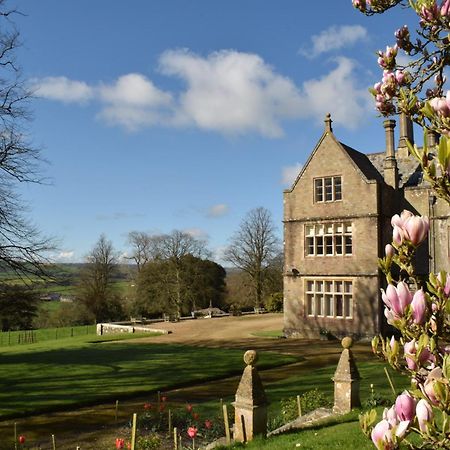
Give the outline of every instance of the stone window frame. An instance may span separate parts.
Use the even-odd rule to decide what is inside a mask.
[[[304,278],[305,306],[305,312],[307,317],[335,319],[353,319],[353,310],[354,304],[353,300],[354,290],[354,284],[353,279],[343,278]]]
[[[353,222],[341,221],[343,222],[335,222],[313,223],[305,224],[304,229],[304,252],[306,257],[353,256]]]
[[[328,203],[333,202],[342,201],[342,175],[332,175],[334,176],[319,177],[313,178],[313,189],[314,203]]]

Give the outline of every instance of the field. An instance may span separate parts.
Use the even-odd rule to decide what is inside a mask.
[[[106,449],[114,446],[114,437],[119,433],[129,433],[123,427],[134,412],[143,413],[142,405],[148,401],[155,402],[157,391],[163,391],[175,408],[192,402],[202,417],[217,416],[220,399],[229,404],[233,399],[243,366],[242,358],[243,350],[256,347],[262,356],[258,365],[269,401],[269,420],[273,422],[280,414],[280,400],[295,396],[315,388],[323,392],[331,401],[333,394],[332,378],[340,352],[340,342],[287,340],[274,338],[281,328],[282,316],[274,314],[265,315],[219,319],[203,319],[160,325],[172,328],[173,334],[138,338],[131,341],[109,341],[87,335],[26,345],[4,347],[0,349],[2,364],[0,368],[0,412],[4,419],[0,424],[3,435],[10,435],[14,421],[29,438],[29,444],[48,440],[49,433],[55,433],[62,444],[58,448]],[[302,448],[371,448],[371,443],[360,433],[356,412],[342,418],[343,422],[318,429],[295,433],[247,445],[251,449],[274,449],[295,448],[299,442]],[[358,344],[354,348],[362,378],[360,394],[364,403],[369,396],[371,382],[378,396],[392,402],[392,394],[388,387],[382,365],[371,357],[368,345]],[[406,386],[406,380],[398,376],[393,376],[397,391]],[[56,413],[5,420],[41,411],[60,411]],[[120,400],[118,424],[114,423],[114,405],[116,400]]]

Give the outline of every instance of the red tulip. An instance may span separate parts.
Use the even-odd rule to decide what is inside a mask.
[[[123,449],[124,447],[124,439],[120,438],[116,438],[116,442],[115,440],[116,445],[116,449]]]
[[[162,402],[166,402],[167,400],[167,396],[161,396],[161,400]]]
[[[166,405],[163,403],[161,404],[160,404],[159,408],[160,412],[163,412],[165,409]]]
[[[20,435],[18,438],[18,442],[23,445],[25,443],[26,439],[24,435]]]
[[[193,408],[194,407],[190,404],[187,404],[186,406],[186,410],[190,413],[192,412]]]
[[[188,436],[192,439],[194,439],[196,436],[198,431],[196,427],[189,427],[187,431]]]
[[[195,412],[192,414],[193,419],[197,421],[199,418],[199,414]]]
[[[148,410],[152,409],[152,404],[150,403],[145,403],[144,406],[144,410]]]
[[[211,420],[207,419],[204,424],[206,429],[209,429],[207,430],[211,429],[213,424]]]

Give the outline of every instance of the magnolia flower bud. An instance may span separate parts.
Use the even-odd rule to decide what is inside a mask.
[[[419,289],[414,295],[411,304],[412,311],[412,315],[414,322],[420,325],[424,324],[426,313],[426,302],[425,295],[422,289]]]
[[[428,424],[433,420],[434,415],[431,407],[427,401],[422,399],[417,403],[416,410],[416,414],[418,421],[419,427],[422,432],[426,432],[428,428]]]
[[[387,244],[385,247],[385,251],[386,257],[391,258],[395,255],[395,251],[394,247],[390,244]]]
[[[410,421],[414,419],[415,413],[416,402],[412,396],[405,390],[402,394],[397,397],[395,404],[395,411],[398,417],[402,421]]]

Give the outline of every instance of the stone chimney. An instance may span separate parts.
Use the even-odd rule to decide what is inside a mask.
[[[397,164],[395,156],[394,137],[394,129],[396,124],[395,120],[388,120],[383,121],[383,125],[385,129],[386,141],[386,154],[384,162],[384,179],[387,184],[395,189],[399,188],[398,187],[398,171]]]
[[[427,143],[428,147],[434,147],[439,144],[439,139],[440,137],[438,133],[432,130],[426,130],[427,136]]]
[[[414,144],[413,125],[412,120],[404,113],[400,113],[400,133],[399,140],[397,158],[408,158],[409,154],[407,143],[408,140],[412,144]]]

